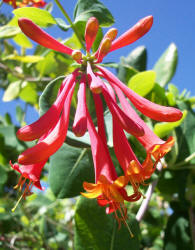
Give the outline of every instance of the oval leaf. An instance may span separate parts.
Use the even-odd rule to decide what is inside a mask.
[[[156,72],[157,76],[157,77],[156,81],[163,87],[171,80],[175,73],[177,65],[178,59],[178,54],[176,45],[173,43],[170,44],[170,45],[157,62],[154,67],[154,71]]]
[[[45,10],[33,7],[22,7],[24,8],[19,8],[14,10],[13,13],[19,18],[23,17],[28,18],[38,25],[42,27],[47,27],[51,25],[56,24],[56,22],[52,15],[47,11]]]
[[[56,197],[61,198],[67,198],[76,196],[80,194],[80,192],[84,191],[82,186],[84,181],[94,182],[94,178],[93,167],[89,162],[87,153],[87,149],[80,149],[70,146],[66,144],[62,144],[64,145],[50,158],[49,179],[49,183],[52,190]]]
[[[130,79],[128,83],[128,87],[132,89],[134,91],[141,96],[146,96],[153,88],[155,84],[155,81],[156,75],[154,71],[145,71],[140,73],[139,73],[135,75]]]
[[[111,26],[114,22],[114,19],[112,15],[108,9],[100,2],[97,0],[78,0],[74,11],[74,15],[75,23],[77,23],[81,21],[87,21],[89,18],[93,16],[97,18],[99,22],[99,24],[103,27],[107,27]]]
[[[183,111],[183,115],[182,119],[176,122],[170,122],[156,123],[154,127],[154,133],[160,137],[161,137],[161,138],[166,136],[169,135],[172,130],[177,127],[181,125],[181,124],[185,118],[187,114],[187,110],[185,110]]]
[[[21,85],[21,81],[16,81],[12,83],[11,83],[5,91],[3,97],[3,101],[6,102],[13,100],[18,97],[19,93],[20,93]]]
[[[100,207],[95,199],[89,199],[81,197],[78,202],[76,207],[75,218],[75,238],[74,245],[75,249],[84,250],[89,249],[102,250],[106,250],[110,249],[115,250],[125,250],[127,249],[136,250],[140,249],[139,238],[139,226],[137,221],[131,216],[127,221],[130,228],[134,235],[132,239],[127,229],[122,222],[121,227],[119,230],[116,220],[112,214],[108,215],[105,211],[105,207]]]

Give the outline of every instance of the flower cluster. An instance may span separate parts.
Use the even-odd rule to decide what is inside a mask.
[[[12,6],[14,9],[23,7],[28,6],[40,8],[43,8],[46,4],[47,3],[43,0],[23,0],[19,1],[15,0],[4,0],[2,1],[8,4],[12,5]]]
[[[91,149],[93,158],[95,175],[95,183],[90,183],[84,182],[83,186],[86,192],[81,194],[88,198],[97,198],[99,206],[106,206],[106,212],[110,213],[114,212],[118,221],[125,221],[126,214],[125,201],[134,202],[141,198],[140,186],[145,180],[149,179],[154,171],[159,160],[170,150],[174,143],[173,136],[166,141],[160,140],[139,116],[132,105],[144,115],[158,121],[174,122],[181,119],[183,113],[176,108],[163,106],[153,103],[137,94],[130,89],[123,83],[111,72],[100,65],[104,57],[110,52],[130,44],[134,42],[148,32],[152,26],[153,20],[153,16],[148,16],[140,20],[140,21],[126,32],[117,38],[117,29],[111,28],[104,36],[96,52],[91,54],[91,49],[96,37],[99,27],[98,21],[95,17],[91,17],[87,22],[85,31],[86,55],[83,55],[81,51],[77,50],[73,50],[59,42],[37,26],[31,20],[24,18],[19,19],[19,25],[22,31],[30,38],[39,44],[47,48],[70,55],[79,65],[77,69],[65,78],[58,92],[57,99],[46,113],[35,122],[30,125],[27,125],[18,130],[17,135],[20,140],[27,141],[38,139],[37,144],[21,153],[18,158],[18,162],[21,166],[17,164],[11,166],[22,174],[23,178],[21,178],[18,186],[22,187],[26,179],[31,180],[25,195],[30,194],[29,186],[34,185],[41,189],[39,178],[43,167],[49,157],[59,149],[65,140],[69,123],[69,117],[71,102],[76,83],[78,85],[77,100],[77,105],[72,130],[76,136],[82,136],[88,131],[91,143]],[[108,148],[104,120],[103,98],[112,115],[113,125],[113,141],[115,154],[124,173],[124,176],[117,176]],[[146,150],[147,156],[143,163],[141,164],[134,153],[124,131],[136,137]],[[93,122],[87,106],[86,93],[88,87],[92,93],[97,117],[97,129]],[[133,193],[128,195],[125,188],[129,182],[132,186]],[[117,214],[117,209],[121,213],[121,218]],[[117,98],[120,103],[118,105]]]

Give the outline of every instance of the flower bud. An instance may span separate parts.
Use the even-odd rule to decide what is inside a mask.
[[[72,53],[72,57],[76,62],[80,63],[82,58],[82,54],[81,51],[77,50],[74,50]]]
[[[94,17],[90,17],[86,25],[85,34],[86,48],[87,52],[89,52],[94,42],[99,28],[99,24],[97,19]]]

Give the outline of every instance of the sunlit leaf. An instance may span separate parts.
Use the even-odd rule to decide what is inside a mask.
[[[6,89],[4,93],[2,101],[3,100],[5,102],[11,101],[12,100],[18,97],[19,93],[20,93],[21,85],[21,81],[16,81],[14,82],[9,84],[8,88]]]
[[[51,25],[56,24],[56,22],[52,15],[47,11],[39,8],[31,7],[22,7],[24,8],[19,8],[14,10],[13,12],[17,17],[18,18],[24,17],[29,19],[36,23],[38,25],[42,27],[47,27]]]
[[[12,26],[6,25],[2,26],[0,28],[0,38],[11,38],[15,36],[20,33],[21,33],[21,32],[20,28]]]
[[[171,43],[169,47],[167,49],[162,55],[157,62],[154,67],[154,71],[156,72],[157,76],[157,77],[156,81],[163,87],[171,80],[175,73],[177,65],[178,59],[178,54],[176,45],[173,43]]]

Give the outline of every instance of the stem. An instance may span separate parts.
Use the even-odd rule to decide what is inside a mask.
[[[173,168],[178,167],[185,165],[194,158],[195,158],[195,152],[193,153],[189,156],[186,158],[185,159],[185,160],[179,163],[174,165]]]
[[[158,182],[158,178],[157,180],[153,181],[149,186],[146,193],[145,198],[142,203],[136,215],[136,219],[139,223],[141,221],[145,213],[146,212],[151,198],[154,190]],[[159,162],[157,167],[159,172],[161,172],[163,168],[163,166],[161,162]]]
[[[73,30],[74,30],[75,34],[80,42],[84,50],[86,50],[85,46],[79,33],[75,26],[71,20],[68,14],[59,1],[60,0],[54,0],[61,11],[66,18],[70,25]]]

